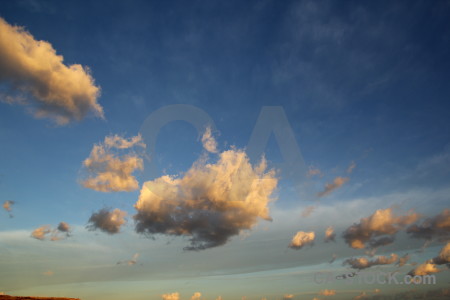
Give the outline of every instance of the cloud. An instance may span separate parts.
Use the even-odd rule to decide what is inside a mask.
[[[212,153],[216,153],[218,152],[217,147],[217,143],[215,139],[212,135],[211,128],[209,127],[207,127],[203,135],[201,140],[204,148],[207,151]]]
[[[137,213],[134,217],[136,224],[136,232],[144,234],[160,234],[190,237],[190,245],[184,248],[188,250],[199,250],[223,245],[233,236],[238,235],[241,231],[250,229],[257,223],[259,219],[270,220],[268,204],[274,200],[271,196],[277,185],[277,180],[274,169],[266,172],[267,164],[263,157],[259,165],[252,166],[245,152],[233,149],[220,153],[217,163],[208,163],[203,159],[198,160],[184,175],[178,177],[166,175],[151,181],[144,183],[138,200],[135,206]]]
[[[353,300],[356,300],[367,299],[367,294],[365,292],[361,292],[361,293],[353,298]]]
[[[436,264],[431,261],[433,260],[430,260],[426,262],[419,265],[414,269],[409,272],[409,275],[414,276],[420,276],[427,275],[440,272],[440,270],[436,265]]]
[[[438,265],[446,264],[450,263],[450,242],[448,242],[441,250],[438,256],[434,258],[433,257],[433,262]]]
[[[14,201],[10,201],[8,200],[4,202],[2,206],[3,206],[3,207],[9,214],[10,218],[14,217],[13,216],[12,211],[12,207],[15,203]]]
[[[8,24],[4,19],[0,18],[0,82],[8,83],[9,92],[5,95],[0,95],[0,99],[7,102],[31,106],[36,118],[51,118],[58,124],[63,125],[73,121],[81,120],[90,112],[103,119],[103,109],[97,101],[100,94],[100,88],[96,86],[88,68],[77,64],[67,66],[63,62],[63,56],[57,55],[55,50],[49,42],[35,40],[33,36],[23,28]]]
[[[191,298],[191,300],[198,300],[200,299],[202,294],[199,292],[195,292]]]
[[[49,276],[53,276],[54,274],[54,272],[50,270],[47,271],[42,273],[42,275]]]
[[[62,232],[69,233],[71,229],[69,224],[65,222],[60,222],[57,228],[58,230]]]
[[[442,270],[437,267],[439,265],[450,264],[450,242],[448,242],[441,250],[439,254],[435,257],[419,265],[414,269],[409,272],[409,274],[413,276],[418,275],[428,275],[434,273],[440,272]]]
[[[45,240],[47,233],[48,235],[51,231],[51,227],[48,225],[44,225],[34,230],[31,234],[32,237],[39,240]]]
[[[408,227],[406,231],[411,237],[416,238],[431,240],[435,238],[439,238],[444,240],[450,238],[450,209],[444,209],[441,213],[431,218],[426,219],[417,225],[415,224]]]
[[[347,177],[341,177],[339,176],[335,178],[332,183],[326,183],[325,187],[323,191],[318,193],[317,196],[319,197],[323,197],[329,194],[335,190],[339,188],[349,180],[349,178]]]
[[[179,300],[180,298],[180,296],[178,292],[174,292],[176,293],[165,294],[161,295],[162,299],[165,300]]]
[[[355,223],[344,231],[343,237],[349,246],[356,249],[361,249],[365,247],[367,242],[372,242],[372,245],[382,244],[389,241],[388,239],[378,240],[371,240],[375,237],[383,235],[393,235],[405,226],[415,222],[420,216],[416,213],[410,212],[406,215],[402,216],[395,216],[392,211],[391,207],[386,209],[379,209],[369,217],[360,219],[360,223]]]
[[[315,209],[315,207],[313,206],[308,206],[302,211],[301,216],[305,218],[311,215],[311,214]]]
[[[98,229],[109,234],[115,234],[119,233],[121,226],[126,223],[125,217],[127,214],[126,212],[119,209],[115,209],[111,211],[107,208],[103,208],[97,212],[93,213],[90,218],[86,227],[88,230],[93,231]]]
[[[294,297],[294,295],[292,294],[285,294],[284,296],[283,294],[283,299],[287,300],[288,299],[293,299]]]
[[[8,201],[10,200],[6,201],[5,201],[2,206],[3,206],[3,207],[7,212],[11,212],[12,210],[12,206],[14,205],[14,201]]]
[[[330,290],[326,289],[321,291],[320,290],[319,295],[328,296],[332,296],[336,295],[336,290]]]
[[[356,164],[353,160],[347,169],[347,173],[350,174],[352,173],[356,166]]]
[[[132,174],[134,171],[143,169],[143,161],[141,157],[135,153],[131,153],[121,156],[115,153],[114,149],[126,150],[136,146],[146,148],[140,135],[133,137],[128,140],[117,135],[106,137],[103,143],[94,145],[89,157],[82,163],[86,169],[88,174],[87,178],[80,182],[84,187],[103,192],[109,192],[132,191],[138,189],[139,183]]]
[[[128,266],[134,265],[136,264],[138,259],[140,255],[139,253],[135,253],[131,259],[129,260],[121,261],[117,262],[118,266],[119,264],[123,264],[130,265]]]
[[[375,258],[377,259],[371,260],[370,260],[364,257],[356,258],[352,258],[348,259],[343,262],[344,265],[349,265],[354,269],[358,269],[360,270],[368,268],[377,265],[381,265],[392,264],[398,260],[398,255],[397,255],[393,253],[389,256],[391,257],[383,256],[379,256]]]
[[[335,241],[335,237],[336,235],[334,231],[334,228],[331,226],[330,226],[326,228],[325,232],[325,236],[324,241],[326,242]]]
[[[320,169],[312,167],[313,166],[310,166],[308,172],[308,177],[318,176],[322,176],[323,175]]]
[[[313,232],[306,232],[300,231],[296,233],[292,239],[290,244],[289,245],[290,248],[298,250],[302,248],[307,245],[312,245],[314,241],[315,237],[315,233]]]
[[[403,255],[405,256],[400,257],[397,263],[397,266],[401,267],[403,266],[410,260],[411,256],[408,254]]]
[[[64,222],[60,222],[58,226],[55,228],[53,228],[49,225],[44,225],[36,229],[31,233],[31,237],[42,241],[47,239],[47,237],[49,237],[51,241],[56,241],[64,239],[70,236],[70,226],[68,223]],[[65,234],[62,237],[61,233]]]

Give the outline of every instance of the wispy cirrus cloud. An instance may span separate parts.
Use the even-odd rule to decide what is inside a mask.
[[[323,197],[328,195],[335,190],[339,188],[346,183],[350,179],[347,177],[343,177],[339,176],[335,178],[334,179],[331,183],[326,183],[325,186],[324,190],[318,193],[317,194],[318,197]]]
[[[9,25],[4,19],[0,17],[0,81],[7,84],[9,89],[8,93],[0,95],[0,100],[10,103],[15,103],[30,106],[36,118],[50,118],[61,126],[70,122],[82,120],[90,111],[98,117],[104,118],[103,107],[96,101],[100,94],[100,88],[96,86],[88,68],[77,64],[68,66],[63,63],[63,56],[57,54],[50,42],[36,40],[33,36],[22,27]]]

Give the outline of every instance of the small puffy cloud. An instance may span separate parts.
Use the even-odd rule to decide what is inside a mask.
[[[335,237],[336,235],[333,227],[331,226],[330,226],[326,228],[325,232],[325,236],[324,241],[326,242],[335,241]]]
[[[358,300],[367,299],[367,295],[366,292],[361,292],[361,293],[353,298],[353,300]]]
[[[294,236],[291,241],[289,245],[290,248],[298,250],[302,248],[307,245],[312,245],[314,241],[315,237],[315,233],[313,232],[308,232],[298,231]]]
[[[328,296],[332,296],[336,295],[336,290],[332,290],[326,289],[321,291],[320,290],[319,295]]]
[[[180,298],[180,296],[178,292],[174,292],[176,293],[165,294],[161,295],[162,299],[165,300],[179,300]]]
[[[12,206],[14,205],[14,201],[8,201],[10,200],[6,201],[5,201],[2,206],[3,206],[3,207],[7,212],[11,212],[12,210]]]
[[[93,231],[98,229],[109,234],[115,234],[119,233],[121,226],[126,223],[125,217],[127,214],[126,212],[119,209],[110,210],[107,208],[103,208],[97,212],[93,213],[90,218],[88,222],[87,229]]]
[[[361,249],[365,247],[367,243],[371,241],[375,237],[385,235],[393,235],[405,226],[415,222],[420,216],[416,213],[410,212],[406,215],[402,216],[398,216],[394,215],[391,207],[386,209],[379,209],[369,217],[360,219],[360,223],[355,223],[344,231],[343,237],[349,246],[356,249]],[[372,244],[386,242],[389,240],[379,240],[377,241],[372,241]]]
[[[140,255],[141,254],[138,253],[134,254],[132,258],[129,260],[121,261],[117,262],[118,266],[120,264],[123,264],[131,266],[136,264],[138,259]]]
[[[361,270],[364,269],[377,265],[383,265],[392,264],[398,260],[398,255],[394,254],[391,254],[390,257],[384,256],[379,256],[372,260],[370,260],[365,257],[356,258],[352,258],[345,260],[343,264],[346,265],[350,265],[352,268]]]
[[[407,228],[407,232],[411,237],[424,239],[431,240],[435,238],[446,239],[450,238],[450,209],[445,209],[439,214],[431,218],[427,218],[418,225],[414,224]]]
[[[129,139],[123,138],[117,135],[106,137],[103,143],[95,144],[89,156],[83,163],[88,175],[80,182],[84,187],[103,192],[109,192],[132,191],[138,189],[139,183],[133,175],[134,171],[143,169],[143,159],[137,153],[131,152],[127,154],[120,155],[114,150],[125,150],[136,146],[146,148],[140,135],[133,137]]]
[[[42,275],[47,276],[53,276],[54,274],[54,272],[50,270],[47,271],[42,273]]]
[[[305,218],[311,215],[311,214],[315,209],[315,207],[313,206],[308,206],[302,211],[301,216]]]
[[[9,217],[12,218],[13,218],[12,210],[12,206],[16,203],[14,201],[10,201],[8,200],[4,202],[2,206],[3,206],[4,210],[8,212],[9,213]]]
[[[31,233],[31,237],[42,241],[47,239],[48,238],[52,241],[56,241],[64,239],[70,236],[70,226],[68,223],[64,222],[60,222],[58,226],[55,228],[53,228],[49,225],[45,225],[40,227],[36,229]]]
[[[257,223],[259,219],[270,220],[268,204],[274,200],[271,196],[277,185],[278,181],[273,170],[266,171],[267,167],[266,160],[262,159],[259,165],[252,165],[244,151],[233,149],[220,153],[217,163],[209,163],[202,159],[194,163],[190,169],[180,177],[171,176],[167,175],[145,183],[135,206],[137,213],[134,217],[136,224],[136,232],[144,234],[159,234],[190,237],[190,244],[185,250],[200,250],[225,244],[231,237],[239,234],[245,230],[250,230]]]
[[[349,178],[347,177],[341,177],[339,176],[335,178],[332,183],[326,183],[325,187],[323,191],[318,193],[317,196],[319,197],[323,197],[329,194],[335,190],[339,188],[349,180]]]
[[[50,226],[48,225],[44,225],[34,230],[31,234],[32,237],[39,240],[45,240],[47,234],[50,234],[51,232],[52,231]]]
[[[210,127],[207,127],[203,135],[201,140],[204,148],[207,151],[212,153],[216,153],[218,152],[217,147],[217,143],[215,139],[212,134],[211,129]]]
[[[409,272],[409,275],[414,276],[420,276],[427,275],[440,272],[440,270],[437,266],[432,260],[429,260],[419,265],[414,269]]]
[[[192,295],[191,300],[200,300],[202,294],[200,292],[196,292]]]
[[[9,25],[4,19],[0,17],[0,82],[6,83],[9,90],[8,94],[0,95],[0,99],[9,103],[14,103],[31,106],[37,118],[51,118],[58,124],[63,125],[73,121],[79,121],[91,112],[97,116],[103,118],[103,109],[97,101],[100,93],[100,88],[96,86],[88,68],[77,64],[67,66],[63,62],[63,56],[56,54],[55,50],[49,42],[35,40],[33,36],[22,27]]]
[[[71,229],[69,224],[65,222],[60,222],[57,228],[60,232],[62,232],[69,233]]]
[[[293,299],[294,297],[294,295],[292,294],[285,294],[284,296],[283,294],[283,299],[287,300],[288,299]]]

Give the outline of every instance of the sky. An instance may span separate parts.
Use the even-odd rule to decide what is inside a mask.
[[[36,296],[73,297],[85,300],[122,299],[150,300],[283,299],[410,299],[411,295],[432,299],[448,299],[450,276],[450,117],[450,39],[450,1],[54,1],[22,0],[0,2],[0,208],[0,294]],[[395,272],[402,276],[434,276],[435,284],[368,283],[367,274],[386,275]]]

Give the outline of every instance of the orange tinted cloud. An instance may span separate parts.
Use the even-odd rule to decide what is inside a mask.
[[[51,118],[58,124],[63,125],[76,120],[81,120],[90,112],[103,119],[103,109],[97,101],[100,93],[100,88],[96,86],[88,68],[77,64],[68,66],[63,63],[63,56],[56,54],[55,50],[49,42],[35,40],[33,36],[21,27],[9,25],[4,19],[0,18],[0,80],[7,84],[11,91],[6,95],[0,95],[3,101],[31,106],[35,116],[39,118]]]

